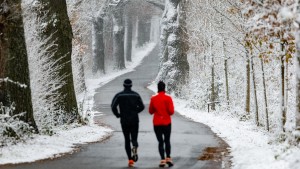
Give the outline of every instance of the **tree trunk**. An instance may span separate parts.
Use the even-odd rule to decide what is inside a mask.
[[[144,21],[139,18],[137,22],[137,46],[135,47],[141,47],[144,43],[144,25],[141,23]]]
[[[212,77],[211,86],[211,110],[213,110],[214,112],[215,108],[216,95],[215,88],[215,72],[214,68],[215,70],[214,65],[214,57],[215,56],[211,55],[212,60],[211,73],[211,79]]]
[[[113,16],[109,15],[105,18],[104,23],[104,48],[105,60],[113,60],[113,24],[112,17]]]
[[[282,121],[282,128],[283,132],[285,132],[286,116],[286,111],[285,94],[285,69],[284,62],[285,58],[284,60],[284,55],[282,55],[281,58],[281,105]],[[283,52],[284,50],[284,44],[281,44],[281,48]]]
[[[70,123],[75,121],[78,117],[78,111],[77,104],[74,87],[72,69],[71,63],[72,43],[72,30],[69,19],[67,13],[66,0],[57,0],[53,1],[43,0],[38,0],[42,7],[42,9],[38,10],[38,17],[45,25],[41,26],[39,34],[42,39],[48,39],[49,44],[44,48],[51,58],[57,65],[62,66],[58,73],[58,76],[62,77],[63,87],[57,89],[57,93],[60,93],[62,97],[58,102],[57,109],[62,111],[64,113],[63,118],[63,123]]]
[[[261,59],[262,76],[263,80],[263,89],[264,93],[265,107],[266,123],[266,127],[268,132],[269,130],[269,118],[268,107],[268,103],[266,89],[266,84],[265,77],[264,66],[263,59]]]
[[[11,116],[19,114],[20,120],[21,120],[29,124],[37,133],[38,130],[34,119],[32,105],[30,82],[29,74],[28,59],[25,42],[24,29],[21,6],[21,0],[9,1],[4,0],[0,0],[1,7],[0,16],[0,60],[0,101],[7,107],[11,107]]]
[[[296,137],[298,141],[299,144],[300,140],[300,75],[298,74],[296,74],[296,92],[297,90],[296,97],[296,111],[295,116],[296,126]],[[298,29],[295,34],[296,40],[296,71],[297,73],[300,72],[300,23],[298,23]],[[300,14],[300,8],[299,3],[300,5],[300,0],[298,0],[297,13],[298,14]]]
[[[96,17],[93,22],[93,56],[94,60],[93,65],[93,72],[94,74],[98,72],[99,70],[101,73],[105,73],[105,63],[104,65],[105,60],[104,47],[103,30],[104,30],[103,26],[104,22],[103,17],[99,16],[100,17]]]
[[[285,111],[287,115],[288,113],[288,95],[289,81],[289,77],[288,72],[289,74],[289,70],[288,67],[289,69],[288,61],[285,61]]]
[[[226,88],[226,101],[228,106],[230,104],[229,93],[229,87],[228,72],[228,62],[227,64],[228,60],[229,59],[225,58],[224,63],[225,74]]]
[[[246,87],[246,105],[245,110],[248,115],[250,114],[250,89],[251,85],[250,82],[251,84],[250,80],[251,82],[250,77],[251,79],[250,71],[251,73],[250,66],[250,57],[249,52],[250,51],[246,50],[246,82],[247,80],[246,84],[247,82]]]
[[[124,34],[123,15],[123,6],[124,5],[120,4],[113,8],[113,54],[115,61],[115,63],[114,68],[117,69],[122,70],[120,69],[125,69],[124,49]],[[121,1],[120,3],[122,3]]]
[[[223,46],[224,62],[224,67],[225,75],[226,91],[226,100],[228,106],[230,102],[229,95],[229,87],[228,72],[228,59],[225,55],[225,43],[223,39]]]
[[[151,27],[150,40],[151,42],[155,42],[155,43],[159,41],[159,36],[158,36],[160,31],[160,27],[155,26],[160,24],[160,17],[159,19],[156,15],[155,17],[152,17],[151,22]]]
[[[101,9],[100,8],[99,16],[95,17],[93,21],[93,47],[93,60],[94,58],[93,67],[93,72],[94,74],[98,72],[99,70],[101,73],[105,73],[105,51],[104,34],[105,30],[104,25],[104,20],[107,15],[108,17],[109,6],[110,0],[105,0]]]
[[[126,34],[125,52],[126,60],[131,62],[132,60],[132,44],[133,26],[132,17],[129,13],[126,17],[126,26],[125,28],[126,32],[125,36]]]
[[[83,54],[81,54],[75,58],[75,62],[77,62],[79,69],[77,72],[78,72],[77,77],[78,75],[77,81],[76,79],[74,80],[75,84],[78,83],[80,83],[76,85],[78,86],[75,85],[75,93],[81,93],[87,89],[85,80],[86,76],[85,75],[84,69],[83,56],[84,58]]]
[[[186,16],[186,0],[167,0],[166,3],[167,5],[164,12],[162,20],[162,39],[161,43],[162,47],[161,54],[162,52],[160,70],[158,75],[157,80],[162,80],[166,82],[168,92],[174,91],[176,95],[179,95],[183,85],[187,82],[189,71],[189,65],[187,59],[187,53],[189,46],[187,42],[186,27],[186,22],[185,24]],[[178,13],[173,11],[180,11]]]
[[[256,86],[255,73],[254,67],[253,56],[249,56],[251,57],[251,63],[252,75],[253,81],[252,79],[253,83],[254,92],[255,108],[255,118],[257,126],[259,126],[259,118],[258,107],[257,92]]]
[[[150,41],[151,33],[151,19],[149,18],[147,18],[145,24],[145,33],[144,37],[145,35],[144,39],[144,43],[148,43]]]
[[[138,23],[137,41],[137,47],[139,47],[143,46],[146,42],[150,40],[150,31],[147,30],[150,30],[146,19],[144,17],[143,19],[139,18]]]

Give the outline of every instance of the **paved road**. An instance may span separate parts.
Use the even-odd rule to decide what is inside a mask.
[[[135,164],[135,168],[142,168],[153,169],[158,168],[158,164],[160,160],[157,141],[153,131],[152,118],[147,112],[150,97],[153,93],[146,88],[156,76],[158,69],[158,47],[148,55],[141,65],[137,67],[135,71],[125,74],[102,87],[98,89],[94,98],[96,103],[94,109],[103,112],[105,115],[96,117],[95,121],[99,123],[104,123],[115,130],[111,137],[100,143],[95,143],[87,145],[83,145],[81,150],[73,155],[69,155],[53,160],[47,160],[35,163],[9,166],[6,166],[5,169],[102,169],[127,168],[127,159],[124,147],[124,140],[120,125],[119,120],[114,117],[110,109],[110,104],[112,99],[115,94],[123,89],[123,80],[127,78],[132,79],[133,83],[132,89],[140,93],[146,106],[145,110],[140,115],[140,120],[139,147],[138,151],[139,155],[139,161]],[[172,151],[171,155],[175,164],[173,169],[219,169],[228,166],[228,158],[221,158],[222,151],[228,146],[223,140],[219,138],[205,125],[193,122],[177,114],[173,117],[171,141],[172,147]]]

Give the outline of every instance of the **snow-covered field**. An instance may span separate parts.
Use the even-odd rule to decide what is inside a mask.
[[[100,141],[108,136],[112,133],[112,130],[106,127],[94,125],[91,118],[95,112],[91,112],[90,116],[91,122],[86,126],[76,125],[67,127],[68,129],[63,129],[56,131],[54,135],[50,136],[42,135],[35,135],[30,139],[24,141],[24,142],[9,146],[0,148],[0,164],[14,164],[18,163],[31,162],[44,159],[58,157],[64,154],[74,152],[77,148],[77,144],[83,144]],[[93,103],[92,97],[95,93],[95,89],[96,89],[107,83],[117,77],[128,72],[133,71],[135,67],[139,65],[144,57],[148,55],[154,48],[156,44],[154,43],[150,43],[134,51],[134,55],[132,57],[133,61],[126,65],[127,69],[122,71],[109,73],[100,77],[102,78],[91,79],[87,79],[86,83],[87,85],[87,92],[84,107],[84,113],[91,108]]]
[[[232,158],[232,168],[235,169],[300,169],[300,147],[292,147],[287,143],[279,143],[274,140],[275,136],[262,129],[258,129],[255,124],[248,121],[241,121],[238,119],[229,115],[231,113],[217,112],[201,112],[194,109],[188,108],[188,102],[177,98],[173,97],[174,105],[177,112],[189,119],[201,123],[208,125],[212,130],[215,133],[229,144]],[[155,92],[157,91],[156,84],[153,84],[148,88]]]

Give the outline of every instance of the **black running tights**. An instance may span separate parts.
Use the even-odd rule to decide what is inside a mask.
[[[154,130],[158,141],[159,143],[158,147],[161,158],[161,159],[165,159],[165,152],[167,158],[170,158],[171,148],[170,138],[171,132],[171,124],[170,124],[166,126],[154,126]]]
[[[138,147],[138,143],[137,140],[138,136],[139,124],[137,123],[135,124],[123,124],[121,125],[125,140],[125,149],[129,160],[132,160],[131,149],[131,144],[132,141],[132,146]],[[129,141],[131,140],[131,142]]]

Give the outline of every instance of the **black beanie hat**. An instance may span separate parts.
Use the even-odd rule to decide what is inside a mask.
[[[126,87],[132,87],[132,81],[129,79],[125,79],[127,80],[124,80],[123,86]]]
[[[163,81],[159,81],[158,84],[158,92],[165,91],[165,83]]]

